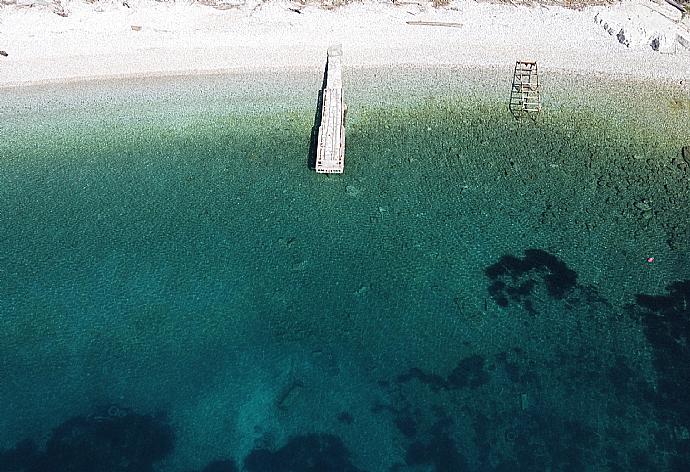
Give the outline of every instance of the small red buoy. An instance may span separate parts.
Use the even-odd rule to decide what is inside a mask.
[[[655,258],[653,257],[649,257],[645,260],[649,263],[653,263],[655,260]]]

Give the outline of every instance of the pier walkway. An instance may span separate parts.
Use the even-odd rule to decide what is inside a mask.
[[[315,168],[317,173],[344,173],[344,155],[345,139],[344,118],[345,106],[343,101],[342,78],[342,67],[341,63],[342,53],[342,46],[332,46],[328,50],[326,87],[323,91],[323,99],[321,121],[318,133],[316,161]]]

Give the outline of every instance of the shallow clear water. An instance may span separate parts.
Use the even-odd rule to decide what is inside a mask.
[[[685,398],[690,387],[689,176],[680,148],[690,145],[690,99],[683,89],[648,89],[632,97],[629,84],[602,82],[593,90],[568,77],[545,76],[545,112],[535,121],[515,121],[505,108],[511,77],[503,71],[358,70],[349,72],[346,175],[325,177],[307,169],[320,72],[185,78],[37,87],[3,93],[0,153],[0,451],[0,470],[199,471],[215,460],[230,460],[207,471],[387,470],[686,470],[690,465],[690,411]]]

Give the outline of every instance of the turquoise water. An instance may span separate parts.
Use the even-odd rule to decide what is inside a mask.
[[[573,78],[545,75],[544,113],[535,121],[515,121],[506,109],[511,72],[445,70],[358,70],[346,72],[348,111],[346,175],[318,176],[307,166],[320,71],[159,79],[36,87],[3,91],[0,154],[0,452],[0,471],[299,471],[689,470],[690,466],[690,350],[689,163],[683,159],[682,146],[690,146],[690,100],[686,89],[656,87],[632,96],[633,86],[602,81],[592,90]]]

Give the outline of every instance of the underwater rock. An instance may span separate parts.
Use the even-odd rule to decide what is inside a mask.
[[[681,153],[682,157],[686,164],[690,165],[690,146],[684,146],[681,151]]]
[[[343,424],[349,425],[353,424],[354,420],[354,417],[349,413],[345,411],[341,412],[337,416],[338,421]]]
[[[54,430],[47,442],[45,452],[38,451],[30,442],[21,442],[12,450],[0,453],[0,471],[20,472],[153,472],[153,464],[161,460],[173,450],[174,438],[173,431],[162,416],[139,415],[131,412],[120,414],[125,409],[119,409],[115,415],[100,415],[80,416],[69,419]]]
[[[418,426],[416,421],[413,416],[409,414],[402,413],[400,414],[396,414],[394,418],[394,423],[396,427],[405,437],[409,438],[413,438],[417,435],[418,431]]]
[[[523,259],[510,255],[503,256],[497,263],[486,268],[485,273],[492,282],[488,289],[489,293],[499,306],[506,307],[512,301],[520,303],[531,313],[536,313],[532,299],[532,295],[539,282],[543,282],[550,297],[556,299],[564,299],[577,285],[577,273],[569,268],[563,261],[545,251],[538,249],[527,249]]]
[[[32,466],[38,459],[40,455],[33,441],[29,440],[25,440],[16,444],[15,447],[9,450],[0,452],[0,472],[10,472],[32,470]]]
[[[397,384],[406,383],[411,380],[415,379],[429,386],[433,391],[446,390],[456,390],[466,388],[475,389],[489,382],[489,375],[484,369],[485,359],[479,355],[473,355],[460,360],[457,365],[445,379],[437,374],[428,373],[416,367],[410,368],[407,372],[400,375],[396,378]]]
[[[415,466],[431,465],[436,472],[461,472],[469,469],[466,460],[459,451],[450,433],[451,422],[447,419],[441,419],[431,429],[431,438],[427,441],[414,441],[406,449],[405,461],[407,465]]]
[[[448,388],[454,389],[467,388],[475,389],[489,382],[489,375],[484,369],[485,360],[482,356],[474,355],[466,358],[462,359],[449,375],[447,381]]]
[[[665,420],[675,425],[690,425],[690,405],[687,401],[687,394],[690,390],[690,345],[687,341],[690,337],[690,279],[668,285],[668,295],[652,295],[640,294],[636,295],[636,304],[628,307],[632,317],[642,322],[646,338],[653,348],[654,364],[658,377],[657,386],[656,403]]]
[[[238,472],[238,469],[234,461],[230,460],[217,460],[208,464],[201,472]]]
[[[172,428],[156,416],[130,414],[113,417],[106,421],[79,417],[69,420],[56,429],[47,444],[43,462],[46,466],[45,470],[92,470],[101,472],[112,471],[150,471],[154,463],[161,460],[173,450],[173,435]]]
[[[339,437],[328,434],[313,434],[292,437],[286,445],[276,451],[265,449],[255,449],[244,459],[244,468],[249,472],[362,472],[350,462],[350,454]]]
[[[678,225],[674,224],[669,226],[666,230],[668,235],[666,242],[668,247],[673,251],[687,250],[690,243],[690,228],[686,225]]]

